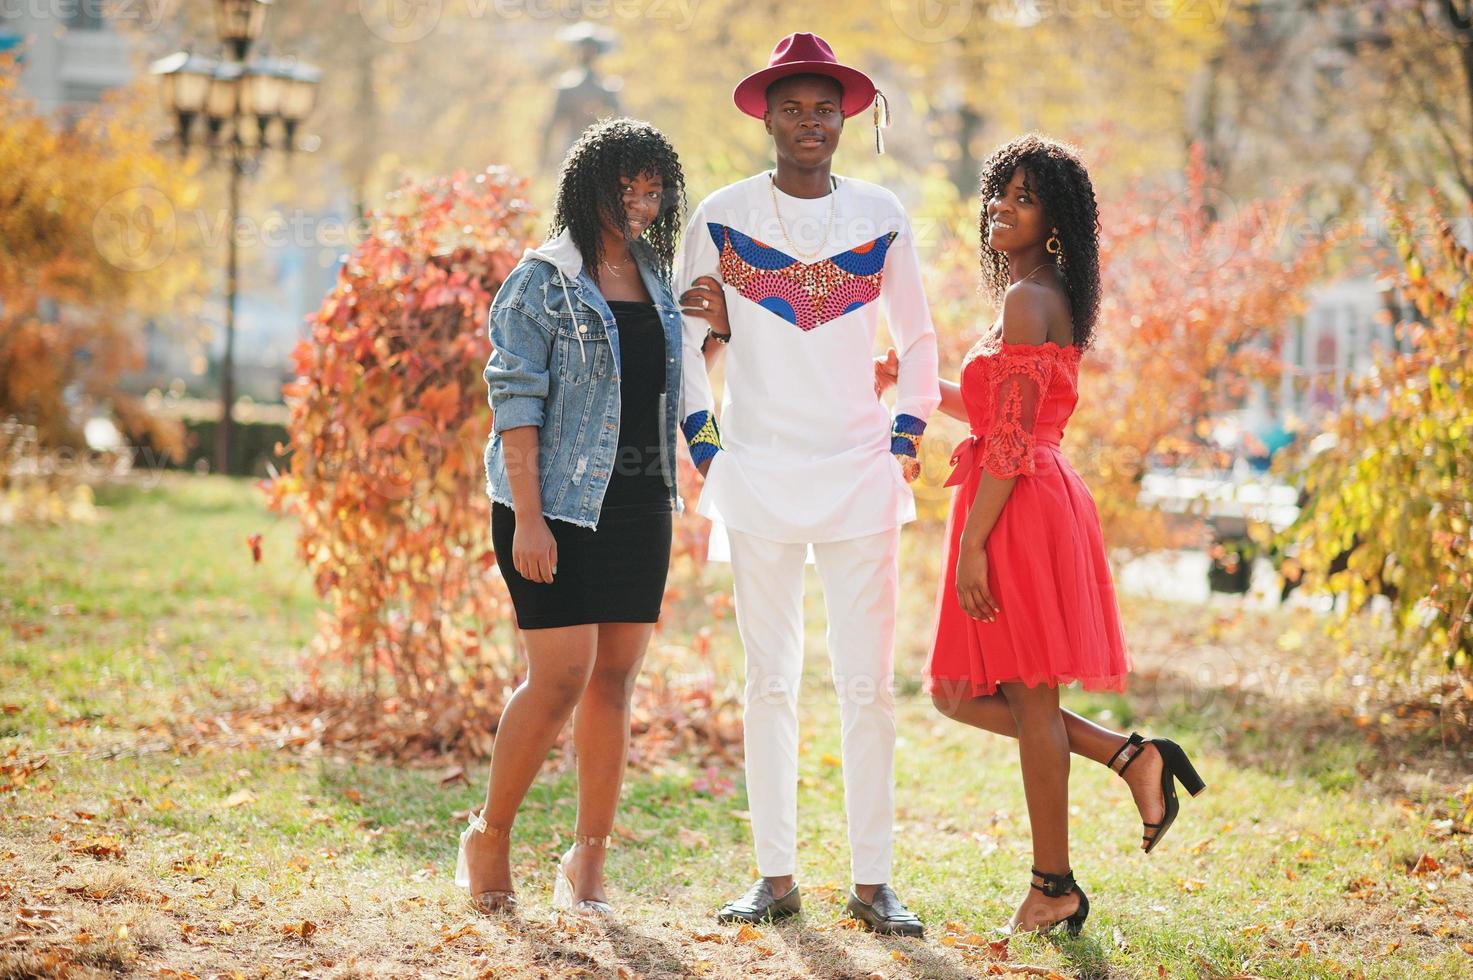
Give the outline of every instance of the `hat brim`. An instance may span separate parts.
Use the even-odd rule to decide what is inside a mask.
[[[749,75],[738,83],[733,92],[733,101],[740,111],[756,118],[763,118],[767,108],[766,89],[778,79],[800,74],[818,74],[836,79],[842,89],[841,112],[844,117],[851,117],[870,107],[874,102],[876,87],[869,77],[856,69],[826,61],[790,62],[762,69]]]

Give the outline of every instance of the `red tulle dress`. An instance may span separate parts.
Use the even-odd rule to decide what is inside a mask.
[[[1133,663],[1125,646],[1099,519],[1091,493],[1058,447],[1064,428],[1077,402],[1080,352],[1076,346],[1008,344],[996,333],[972,348],[963,363],[959,385],[973,431],[952,456],[955,469],[947,485],[959,486],[950,514],[934,644],[923,675],[926,692],[976,697],[996,692],[999,682],[1058,685],[1079,681],[1083,689],[1122,691]],[[1001,478],[1018,477],[987,541],[989,588],[1000,609],[992,623],[971,618],[962,610],[954,589],[959,542],[984,471]]]

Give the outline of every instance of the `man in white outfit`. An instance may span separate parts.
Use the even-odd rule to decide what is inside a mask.
[[[875,107],[878,149],[881,96],[864,73],[839,64],[823,39],[801,32],[779,41],[768,67],[744,79],[733,93],[738,109],[763,121],[774,142],[777,168],[719,189],[695,208],[675,267],[685,313],[684,428],[694,460],[706,479],[696,511],[713,520],[712,558],[730,548],[737,620],[746,655],[745,726],[746,778],[760,881],[717,913],[722,921],[757,921],[794,915],[801,908],[796,873],[798,690],[802,664],[804,567],[810,548],[823,586],[833,675],[841,710],[843,769],[853,880],[848,912],[877,932],[920,936],[923,926],[891,890],[895,729],[892,684],[900,525],[916,517],[909,483],[918,471],[916,451],[927,418],[939,403],[937,349],[908,216],[894,194],[876,185],[830,173],[845,118]],[[874,395],[872,355],[881,314],[900,357],[895,417]],[[718,425],[702,349],[712,343],[727,344],[726,386]]]

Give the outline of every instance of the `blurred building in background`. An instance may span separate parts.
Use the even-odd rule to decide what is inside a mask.
[[[1281,337],[1264,339],[1266,345],[1278,344],[1282,374],[1275,385],[1254,384],[1237,416],[1225,420],[1219,440],[1242,445],[1244,455],[1257,469],[1266,466],[1272,453],[1303,433],[1312,435],[1320,430],[1325,417],[1343,407],[1345,383],[1364,378],[1387,353],[1408,348],[1407,340],[1397,337],[1396,324],[1418,320],[1417,311],[1403,298],[1392,279],[1368,274],[1342,278],[1311,287],[1305,312],[1285,325]],[[1473,244],[1473,218],[1454,222],[1454,232],[1460,241]]]
[[[1345,382],[1362,377],[1374,367],[1378,352],[1396,347],[1394,324],[1415,312],[1403,306],[1393,283],[1373,270],[1373,255],[1393,252],[1385,221],[1364,190],[1374,188],[1373,133],[1342,110],[1344,91],[1359,70],[1362,78],[1391,42],[1386,5],[1285,1],[1244,5],[1226,33],[1228,43],[1208,61],[1189,98],[1188,125],[1211,167],[1221,175],[1223,202],[1233,207],[1235,195],[1261,193],[1273,186],[1264,179],[1303,186],[1305,215],[1328,225],[1363,221],[1367,229],[1346,243],[1346,267],[1360,270],[1309,289],[1305,312],[1284,325],[1280,335],[1262,338],[1264,347],[1278,349],[1282,373],[1276,385],[1253,385],[1237,413],[1219,420],[1213,440],[1261,471],[1272,454],[1302,433],[1315,434],[1326,416],[1342,407]]]
[[[22,67],[21,84],[27,96],[35,102],[40,110],[64,120],[95,105],[107,90],[130,83],[137,72],[130,56],[130,42],[101,13],[103,5],[95,0],[77,0],[73,3],[43,4],[0,4],[0,52],[20,53]]]
[[[1314,434],[1324,416],[1340,408],[1345,381],[1364,376],[1374,365],[1377,352],[1391,349],[1396,343],[1393,326],[1397,300],[1390,282],[1367,275],[1339,280],[1311,288],[1306,312],[1285,324],[1281,336],[1264,338],[1265,346],[1279,345],[1281,374],[1276,385],[1253,384],[1238,414],[1221,420],[1216,441],[1233,448],[1256,469],[1266,468],[1273,454],[1303,433]]]

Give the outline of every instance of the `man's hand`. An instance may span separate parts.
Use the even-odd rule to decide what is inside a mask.
[[[898,356],[896,351],[893,347],[888,349],[887,354],[874,360],[874,387],[877,398],[882,397],[885,391],[898,382]]]

